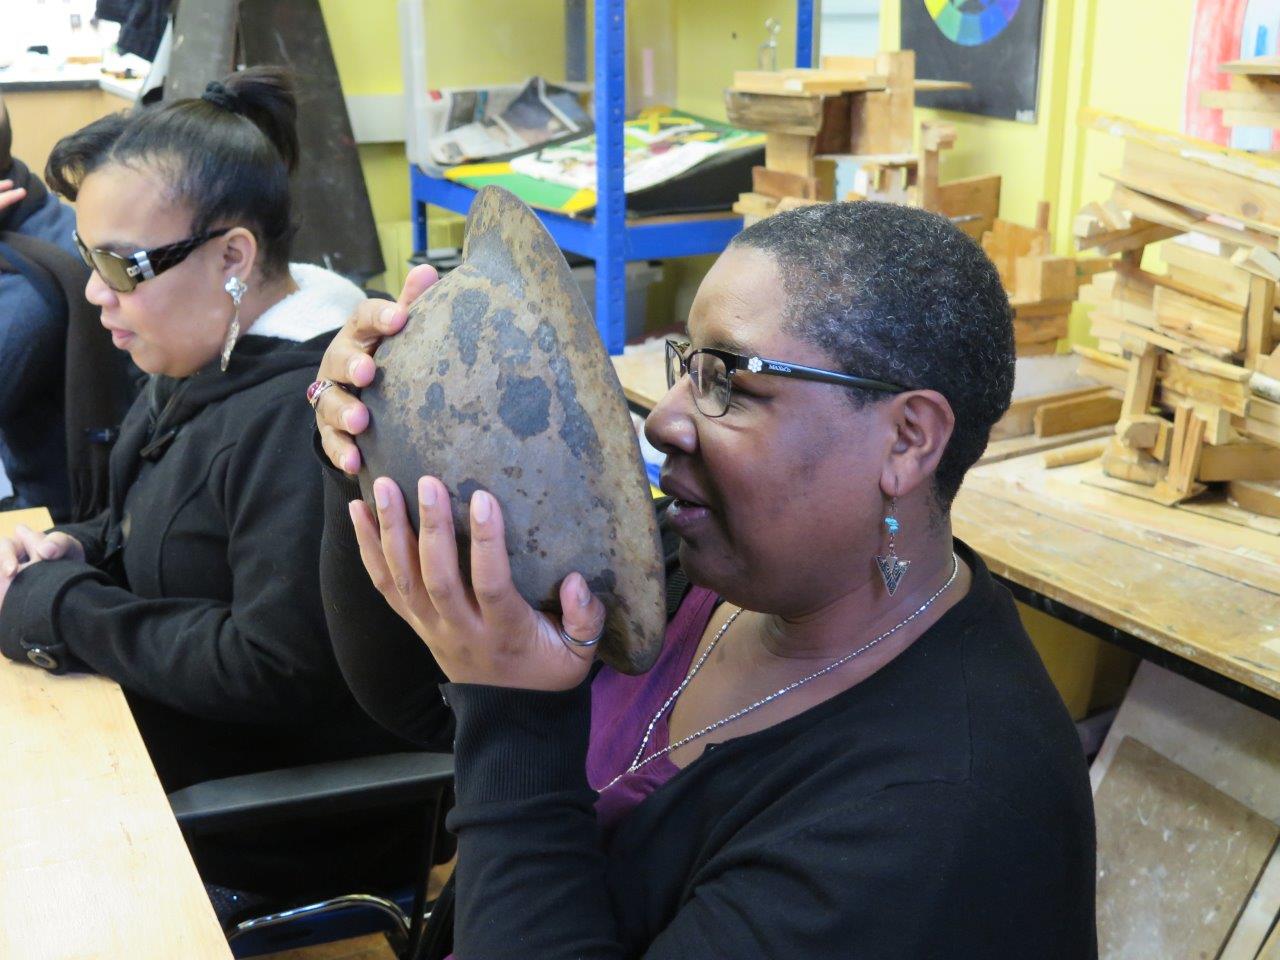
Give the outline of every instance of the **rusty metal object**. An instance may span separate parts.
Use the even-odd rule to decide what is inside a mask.
[[[412,305],[405,330],[381,343],[375,355],[379,375],[361,395],[370,412],[370,428],[358,439],[364,465],[358,477],[366,500],[372,503],[372,479],[387,475],[398,483],[408,504],[416,504],[416,480],[423,475],[438,476],[450,492],[464,573],[468,568],[468,503],[475,489],[489,490],[502,506],[514,583],[536,609],[559,611],[558,586],[570,572],[579,571],[609,610],[600,656],[626,674],[644,672],[657,656],[665,630],[664,578],[660,544],[646,476],[623,393],[590,314],[561,252],[528,207],[505,190],[488,186],[478,193],[467,220],[462,265],[440,280]]]

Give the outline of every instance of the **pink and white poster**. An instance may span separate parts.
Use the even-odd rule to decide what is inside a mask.
[[[1226,146],[1249,150],[1280,150],[1280,138],[1271,128],[1225,127],[1221,121],[1221,110],[1200,106],[1200,93],[1205,90],[1229,88],[1229,76],[1219,72],[1219,64],[1228,61],[1280,54],[1280,0],[1198,0],[1194,15],[1184,108],[1184,129],[1186,133]]]

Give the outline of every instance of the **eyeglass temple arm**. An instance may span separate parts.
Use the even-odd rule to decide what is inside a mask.
[[[760,357],[759,360],[762,366],[761,372],[794,378],[856,387],[887,392],[902,392],[904,388],[888,382],[818,369],[795,363],[784,363]],[[751,372],[748,366],[749,358],[738,362],[735,366],[735,370],[744,370]]]

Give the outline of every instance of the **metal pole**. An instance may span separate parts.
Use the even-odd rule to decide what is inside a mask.
[[[610,354],[621,353],[625,342],[625,271],[626,255],[623,129],[625,113],[625,3],[621,0],[595,0],[595,114],[597,145],[597,205],[594,225],[596,280],[595,300],[596,324]]]

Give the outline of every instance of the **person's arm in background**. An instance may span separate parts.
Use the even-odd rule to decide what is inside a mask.
[[[5,319],[0,325],[0,369],[4,369],[4,376],[0,378],[0,429],[21,408],[25,398],[46,383],[51,373],[49,358],[62,356],[62,344],[66,335],[65,323],[50,315],[50,309],[23,276],[16,272],[0,272],[0,315]],[[0,215],[26,197],[26,189],[12,189],[13,180],[0,180]]]
[[[321,488],[311,466],[310,437],[291,397],[269,397],[243,433],[247,440],[221,454],[209,479],[221,498],[229,536],[228,561],[233,574],[231,603],[195,598],[143,598],[124,589],[89,564],[71,560],[35,563],[20,571],[0,605],[0,643],[6,656],[23,660],[32,647],[64,651],[125,687],[185,712],[216,720],[259,722],[289,721],[338,698],[343,687],[325,629],[320,597],[317,559],[320,543]]]
[[[317,405],[317,451],[324,475],[324,520],[320,572],[324,608],[335,655],[349,687],[363,710],[391,732],[429,749],[450,749],[453,740],[452,715],[437,689],[444,677],[429,650],[380,595],[363,568],[347,504],[361,496],[355,477],[360,457],[353,438],[368,426],[368,413],[351,392],[371,382],[375,367],[371,356],[381,339],[400,330],[407,318],[407,307],[438,278],[432,267],[419,267],[410,272],[397,304],[371,298],[361,305],[328,346],[317,376],[336,383],[322,394]]]
[[[452,750],[453,729],[452,714],[437,688],[445,679],[429,650],[377,592],[362,565],[347,504],[361,495],[356,480],[324,466],[324,526],[320,558],[320,580],[325,614],[337,662],[346,681],[360,706],[383,727],[425,749]]]

